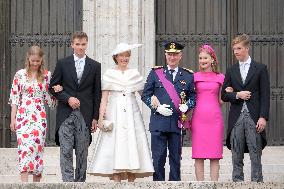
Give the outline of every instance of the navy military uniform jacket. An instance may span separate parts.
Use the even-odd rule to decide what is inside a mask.
[[[178,126],[179,113],[175,108],[173,103],[160,80],[155,72],[155,69],[164,69],[164,73],[167,79],[171,81],[171,76],[169,71],[167,67],[160,66],[152,69],[149,74],[143,91],[141,99],[147,106],[151,108],[151,115],[149,128],[150,132],[158,131],[161,132],[172,132],[181,133],[180,129]],[[181,67],[179,67],[173,83],[176,90],[179,95],[183,90],[186,94],[187,106],[189,107],[188,111],[192,109],[195,105],[196,97],[194,82],[193,73],[186,69]],[[162,104],[168,104],[173,111],[173,114],[170,116],[164,116],[160,114],[154,109],[151,106],[151,98],[154,94],[157,97],[161,105]]]

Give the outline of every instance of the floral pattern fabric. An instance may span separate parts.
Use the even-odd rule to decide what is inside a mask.
[[[45,104],[52,108],[56,107],[56,99],[48,94],[48,87],[51,75],[49,71],[46,70],[44,73],[44,82],[39,82],[36,80],[28,80],[26,69],[20,69],[15,75],[13,81],[10,95],[9,104],[13,104],[17,106],[16,121],[16,133],[18,146],[19,164],[19,172],[27,172],[38,175],[41,175],[43,168],[43,152],[45,144],[45,140],[47,131],[47,122],[46,117]]]

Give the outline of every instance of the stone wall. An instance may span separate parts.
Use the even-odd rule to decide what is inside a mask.
[[[83,30],[87,32],[89,36],[89,40],[88,55],[94,58],[98,61],[102,63],[102,72],[114,65],[112,58],[110,54],[115,47],[120,42],[124,42],[132,44],[135,43],[141,43],[144,45],[137,50],[133,50],[131,58],[130,67],[138,68],[141,73],[146,76],[153,65],[155,65],[154,61],[155,55],[155,37],[154,14],[154,0],[119,0],[121,1],[113,0],[85,0],[83,6]]]

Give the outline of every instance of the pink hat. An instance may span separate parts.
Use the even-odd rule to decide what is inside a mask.
[[[206,44],[202,45],[199,49],[199,52],[205,51],[207,53],[213,58],[216,63],[217,66],[218,63],[217,58],[214,50],[210,45]]]

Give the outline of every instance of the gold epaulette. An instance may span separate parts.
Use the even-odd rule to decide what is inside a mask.
[[[194,71],[186,68],[182,67],[182,69],[191,73],[194,73]]]
[[[152,67],[152,69],[159,69],[164,67],[162,66],[156,66]]]

